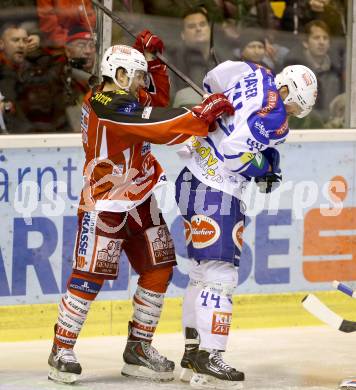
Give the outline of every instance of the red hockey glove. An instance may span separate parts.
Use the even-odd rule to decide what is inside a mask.
[[[194,106],[191,110],[194,115],[203,120],[209,125],[209,131],[215,131],[215,120],[219,117],[225,113],[229,115],[233,115],[235,111],[232,105],[225,96],[226,95],[216,93],[211,95],[204,99],[200,105]]]
[[[146,50],[147,51],[151,53],[155,53],[158,52],[162,54],[164,47],[163,41],[156,35],[152,34],[149,30],[145,30],[141,32],[140,32],[137,37],[133,47],[142,53]]]

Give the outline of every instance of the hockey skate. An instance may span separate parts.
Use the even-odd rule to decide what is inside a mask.
[[[77,380],[82,371],[81,366],[77,360],[73,350],[72,349],[60,348],[54,345],[50,355],[48,361],[50,368],[48,375],[48,379],[68,384],[73,383]]]
[[[184,354],[182,358],[181,363],[182,370],[180,376],[180,380],[183,382],[190,382],[193,375],[193,367],[195,358],[197,353],[199,349],[199,336],[197,330],[194,328],[185,327],[185,339],[186,341]]]
[[[243,372],[240,372],[233,368],[223,361],[221,352],[214,350],[211,352],[199,350],[194,361],[194,373],[191,379],[190,384],[193,388],[202,389],[208,388],[213,389],[242,389],[245,377]]]
[[[356,389],[356,377],[351,377],[353,378],[349,378],[342,380],[342,381],[339,386],[339,389],[342,390],[352,390]]]
[[[173,371],[175,367],[174,362],[169,360],[163,356],[152,346],[150,342],[141,340],[132,340],[128,339],[123,355],[123,357],[125,364],[121,372],[122,375],[141,379],[147,379],[155,381],[162,381],[162,382],[175,380],[174,379]]]

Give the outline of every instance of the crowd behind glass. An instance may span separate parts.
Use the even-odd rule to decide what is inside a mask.
[[[224,60],[240,60],[254,62],[278,72],[286,65],[303,64],[311,68],[317,76],[319,84],[319,93],[316,106],[312,114],[302,120],[290,120],[290,128],[345,128],[345,76],[347,23],[347,0],[300,0],[278,1],[250,0],[215,0],[195,1],[153,0],[129,1],[113,0],[114,12],[118,12],[134,30],[139,31],[147,28],[161,36],[165,43],[165,56],[200,86],[205,73]],[[93,77],[98,71],[98,51],[101,39],[98,33],[96,11],[90,0],[3,0],[0,21],[0,134],[79,132],[81,100],[92,86]],[[171,105],[189,107],[200,101],[200,97],[175,75],[171,73]],[[114,25],[112,43],[133,44],[130,38],[118,27]]]

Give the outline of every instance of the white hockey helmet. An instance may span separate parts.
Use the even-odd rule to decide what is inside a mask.
[[[292,65],[284,68],[275,78],[275,83],[278,90],[283,86],[287,86],[289,91],[288,95],[284,100],[285,105],[293,102],[299,105],[302,111],[295,117],[302,118],[309,114],[316,101],[317,93],[317,79],[312,70],[305,66],[301,65]]]
[[[102,59],[101,66],[101,72],[103,76],[107,76],[113,79],[114,83],[121,88],[126,90],[130,87],[131,83],[136,71],[140,70],[141,71],[147,72],[148,65],[144,55],[137,50],[129,46],[123,45],[115,45],[108,48],[105,52]],[[123,67],[126,70],[129,81],[128,86],[124,87],[119,84],[116,78],[116,73],[118,68]]]

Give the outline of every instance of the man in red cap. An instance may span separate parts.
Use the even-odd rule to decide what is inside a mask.
[[[96,51],[94,39],[92,34],[87,30],[83,29],[79,27],[69,31],[68,34],[65,47],[65,53],[69,61],[73,67],[81,69],[89,73],[93,71],[95,60]]]

